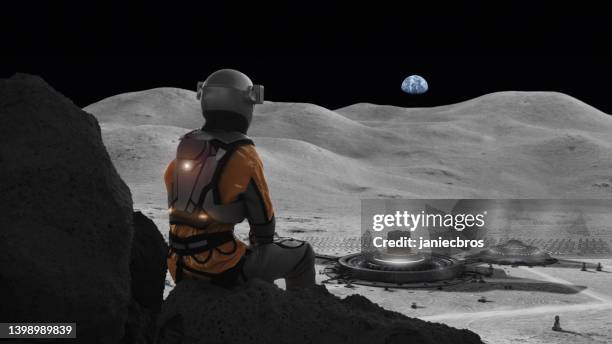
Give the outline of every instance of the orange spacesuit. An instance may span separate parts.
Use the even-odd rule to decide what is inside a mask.
[[[274,218],[273,210],[266,182],[264,178],[262,162],[253,145],[245,144],[238,147],[224,168],[224,172],[220,177],[218,186],[221,202],[225,204],[234,202],[240,197],[248,197],[252,202],[246,202],[257,208],[249,209],[250,213],[259,212],[248,219],[250,223],[263,225],[271,223]],[[185,274],[193,274],[188,271],[192,269],[199,271],[218,274],[236,266],[245,253],[247,245],[238,239],[221,244],[214,249],[205,251],[191,256],[186,256],[184,264],[188,269]],[[199,234],[200,229],[184,224],[171,224],[170,232],[179,237],[187,237]],[[207,233],[233,232],[234,224],[217,222],[213,220],[207,227]],[[172,186],[172,178],[178,163],[175,158],[167,167],[164,178],[168,192]],[[176,280],[176,253],[171,253],[168,262],[168,267],[171,274]],[[274,235],[268,228],[261,236]],[[265,228],[264,225],[254,228]]]

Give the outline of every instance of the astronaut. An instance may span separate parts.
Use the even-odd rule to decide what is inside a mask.
[[[271,282],[277,279],[285,279],[287,290],[311,286],[315,284],[314,253],[309,243],[289,238],[278,238],[275,233],[275,216],[261,161],[253,142],[246,134],[252,120],[254,105],[263,103],[263,86],[253,84],[245,74],[231,69],[222,69],[213,73],[203,82],[198,82],[197,97],[200,101],[205,122],[201,129],[193,130],[182,137],[177,149],[176,158],[169,163],[164,175],[168,198],[168,206],[170,227],[169,240],[168,268],[172,277],[177,283],[186,278],[200,278],[228,287],[256,278]],[[234,236],[234,226],[246,219],[249,225],[249,246]]]

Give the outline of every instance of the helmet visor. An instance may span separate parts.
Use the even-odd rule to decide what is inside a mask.
[[[263,104],[264,100],[264,87],[261,85],[255,85],[251,86],[246,90],[241,90],[229,87],[209,85],[204,85],[204,82],[198,82],[197,87],[197,99],[200,100],[209,96],[214,96],[238,98],[243,98],[253,104]]]

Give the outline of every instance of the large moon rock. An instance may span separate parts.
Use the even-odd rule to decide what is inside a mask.
[[[168,246],[160,232],[153,222],[139,211],[134,213],[134,238],[131,253],[130,269],[132,298],[129,308],[129,315],[125,334],[122,343],[152,343],[154,339],[156,317],[161,308],[167,268],[167,258]]]
[[[0,322],[77,322],[78,341],[86,343],[118,343],[124,335],[130,297],[130,258],[133,233],[132,201],[130,191],[117,173],[102,142],[100,128],[95,118],[82,110],[37,77],[19,74],[0,81],[0,206],[2,213],[0,223]]]
[[[407,317],[398,313],[385,310],[362,296],[352,295],[342,300],[332,295],[322,285],[309,290],[293,291],[284,291],[272,284],[254,280],[243,286],[230,290],[223,289],[202,281],[184,280],[174,289],[164,303],[159,319],[160,328],[158,344],[185,343],[353,343],[389,343],[455,344],[464,343],[482,343],[478,335],[468,330],[458,330],[442,324],[432,323]]]
[[[139,211],[135,211],[133,216],[135,233],[131,254],[131,259],[130,268],[131,272],[132,294],[133,298],[140,304],[145,307],[154,311],[159,311],[163,300],[163,293],[167,268],[167,260],[168,246],[161,233],[152,221]]]

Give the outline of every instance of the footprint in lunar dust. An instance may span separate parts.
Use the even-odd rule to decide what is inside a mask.
[[[294,222],[301,223],[312,222],[312,219],[303,218],[299,218],[287,217],[283,219],[288,222]]]
[[[396,194],[391,195],[385,194],[377,194],[377,197],[384,198],[386,198],[397,199],[402,197],[399,195],[394,195]]]
[[[324,232],[324,230],[318,229],[312,229],[312,230],[300,228],[295,228],[293,229],[288,229],[287,231],[291,233],[315,233]]]

